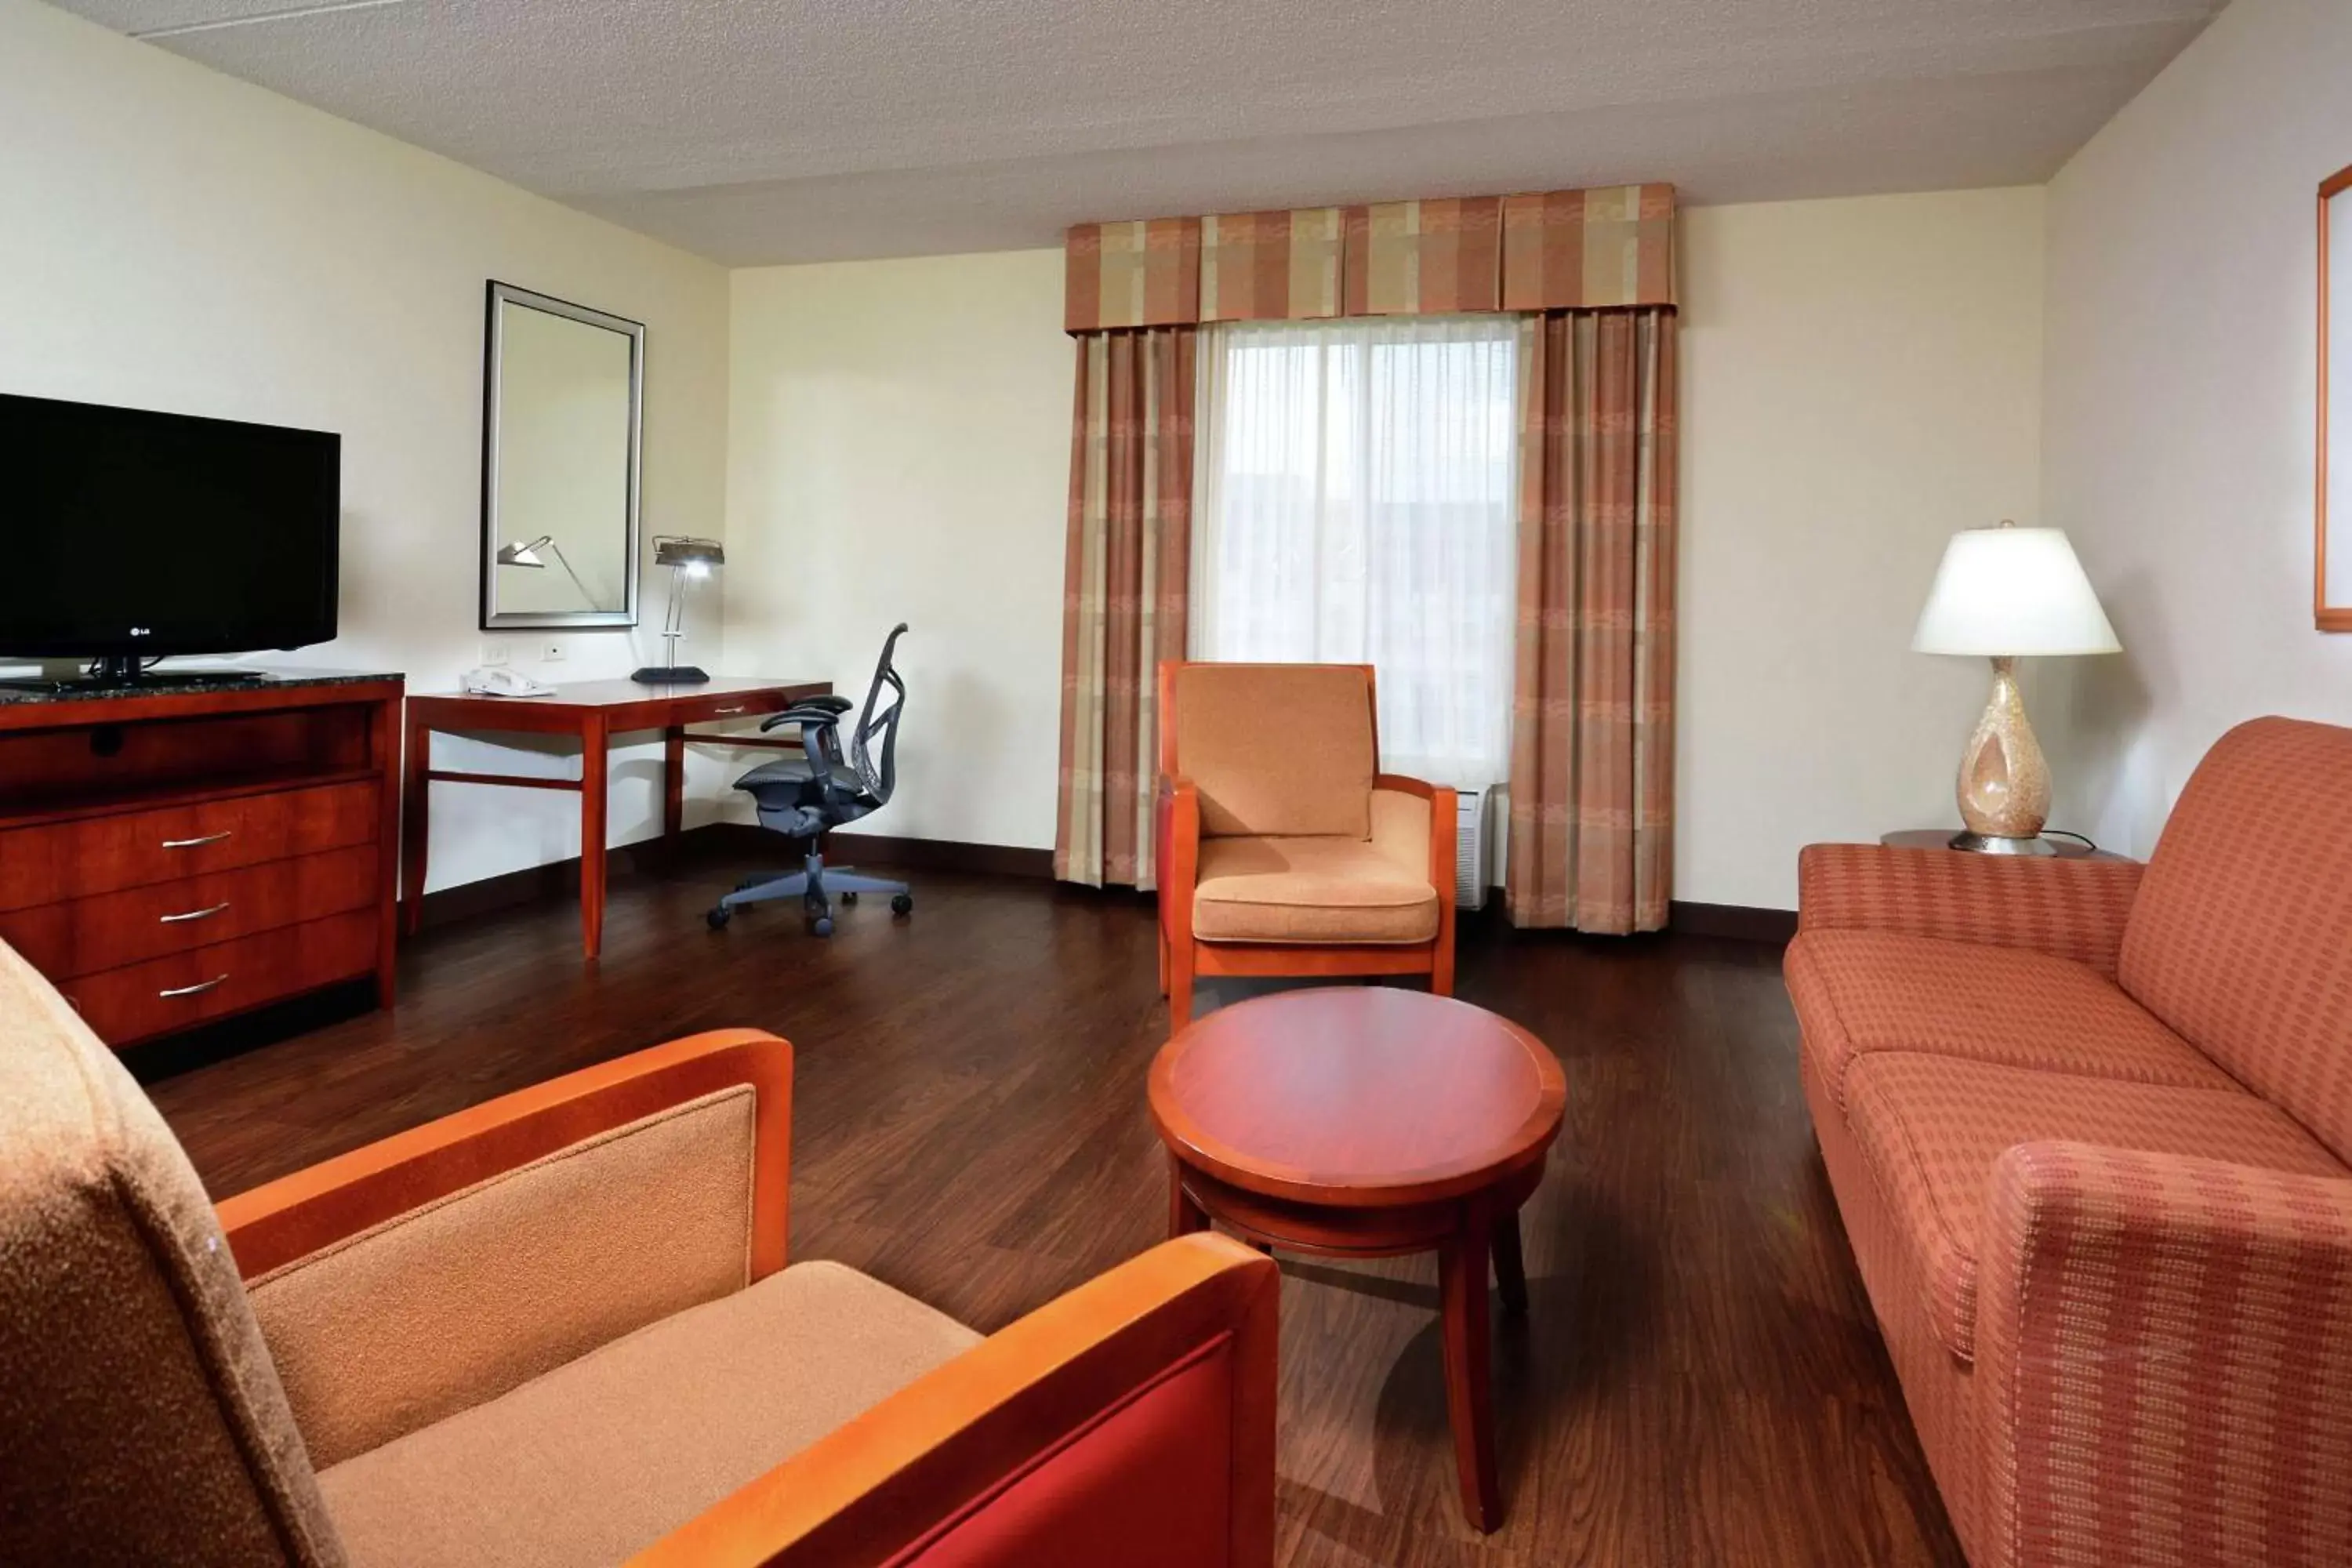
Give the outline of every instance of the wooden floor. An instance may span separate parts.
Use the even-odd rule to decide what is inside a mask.
[[[1507,1522],[1482,1539],[1461,1521],[1443,1398],[1433,1258],[1361,1267],[1284,1259],[1280,1465],[1281,1560],[1297,1565],[1960,1564],[1832,1206],[1797,1085],[1793,1024],[1772,948],[1711,939],[1518,936],[1483,922],[1464,935],[1459,994],[1529,1026],[1562,1058],[1570,1083],[1567,1129],[1524,1224],[1533,1310],[1496,1329],[1496,1411]],[[601,966],[582,965],[572,908],[553,902],[430,931],[404,949],[400,1005],[153,1080],[150,1090],[218,1195],[417,1122],[635,1047],[709,1026],[761,1025],[797,1044],[793,1254],[844,1259],[987,1331],[1158,1240],[1165,1219],[1164,1165],[1143,1104],[1147,1063],[1167,1031],[1145,905],[1032,882],[919,876],[916,915],[899,922],[874,901],[845,912],[830,942],[809,938],[788,906],[751,912],[713,934],[700,913],[741,868],[706,861],[615,885]]]

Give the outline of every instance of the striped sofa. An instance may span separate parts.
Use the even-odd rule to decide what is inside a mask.
[[[2264,718],[2221,739],[2188,784],[2150,862],[1994,858],[1929,850],[1818,844],[1801,854],[1800,932],[1788,950],[1785,974],[1802,1031],[1801,1076],[1831,1183],[1928,1461],[1974,1568],[2068,1564],[2352,1564],[2352,730]]]

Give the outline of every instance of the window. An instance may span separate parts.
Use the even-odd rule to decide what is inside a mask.
[[[1376,666],[1383,769],[1462,787],[1491,786],[1507,776],[1513,672],[1517,325],[1509,317],[1456,317],[1234,325],[1212,330],[1202,349],[1191,631],[1192,658],[1225,661],[1368,662]]]

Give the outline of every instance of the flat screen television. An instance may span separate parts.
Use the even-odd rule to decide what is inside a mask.
[[[0,394],[0,656],[89,658],[103,679],[135,679],[147,662],[161,656],[290,649],[333,638],[337,626],[341,437],[336,434]]]

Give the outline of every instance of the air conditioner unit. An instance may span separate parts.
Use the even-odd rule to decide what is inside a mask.
[[[1490,791],[1465,789],[1457,791],[1458,813],[1456,841],[1457,909],[1482,910],[1486,900],[1490,879],[1486,825]]]

